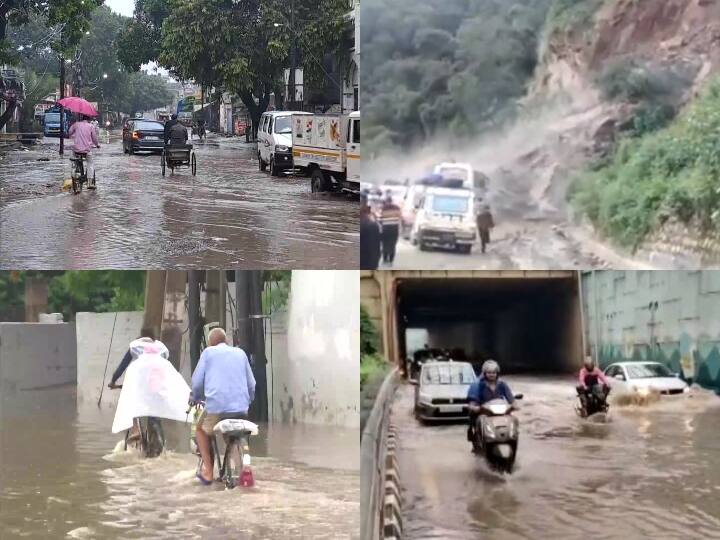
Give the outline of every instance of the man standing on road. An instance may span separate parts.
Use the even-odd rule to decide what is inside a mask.
[[[223,419],[234,418],[246,418],[249,407],[254,398],[256,382],[246,354],[241,348],[227,346],[225,331],[221,328],[213,328],[208,337],[209,346],[202,353],[192,378],[192,388],[189,402],[194,403],[204,398],[205,406],[198,420],[196,439],[203,462],[202,471],[196,475],[202,484],[211,485],[213,478],[213,464],[210,447],[210,437],[216,424]]]
[[[381,253],[380,248],[380,230],[378,224],[373,216],[366,197],[362,197],[360,212],[360,268],[364,270],[377,270]]]
[[[380,220],[382,228],[382,241],[383,261],[388,264],[392,264],[394,260],[396,251],[396,247],[398,240],[402,214],[400,207],[393,202],[392,195],[388,193],[382,206],[380,213]]]
[[[491,213],[490,208],[487,204],[483,204],[480,208],[480,210],[477,216],[477,225],[481,242],[481,249],[482,253],[485,253],[487,244],[490,243],[490,230],[495,226],[492,214]]]
[[[171,119],[167,121],[164,125],[164,142],[166,146],[170,139],[170,132],[173,126],[178,125],[177,114],[172,114]]]

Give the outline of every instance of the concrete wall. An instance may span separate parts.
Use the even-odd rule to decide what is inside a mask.
[[[582,278],[586,341],[603,366],[615,361],[626,359],[649,359],[662,362],[676,372],[682,372],[686,378],[691,379],[706,387],[720,390],[720,271],[608,271],[584,272]]]
[[[0,323],[0,393],[75,383],[77,374],[75,361],[76,355],[75,324],[71,323],[52,324],[30,323]]]
[[[284,421],[359,427],[359,294],[360,283],[358,271],[293,271],[288,320],[287,365],[278,357],[274,363],[276,396],[274,400]]]
[[[112,375],[128,348],[130,342],[138,337],[142,328],[143,312],[132,312],[104,313],[77,313],[76,318],[77,350],[77,400],[79,404],[85,402],[97,402],[103,382],[103,376],[107,367],[104,385],[108,384]],[[120,391],[106,388],[103,393],[102,406],[115,408]],[[108,351],[112,336],[112,343],[108,362]]]

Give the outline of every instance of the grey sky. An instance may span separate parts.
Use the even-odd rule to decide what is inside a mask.
[[[133,15],[134,5],[134,0],[105,0],[105,4],[109,7],[114,11],[122,15],[129,17]]]

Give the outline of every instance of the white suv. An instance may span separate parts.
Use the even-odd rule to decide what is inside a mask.
[[[412,243],[419,246],[422,251],[432,245],[454,249],[463,253],[470,253],[477,237],[476,218],[474,208],[474,195],[472,190],[434,187],[428,187],[425,192],[414,221],[411,237]]]

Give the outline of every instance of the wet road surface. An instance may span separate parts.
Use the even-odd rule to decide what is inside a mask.
[[[24,392],[24,399],[5,400],[0,406],[0,539],[7,540],[18,538],[147,539],[251,539],[286,538],[331,539],[359,537],[359,461],[356,430],[310,426],[260,425],[261,434],[250,439],[256,487],[225,490],[222,486],[204,487],[195,479],[196,457],[188,453],[189,431],[182,423],[163,422],[172,451],[156,459],[143,459],[133,452],[113,449],[122,437],[109,432],[114,412],[94,405],[76,407],[74,387],[56,389]]]
[[[515,473],[503,476],[486,469],[482,459],[472,454],[466,438],[466,424],[419,425],[412,415],[414,387],[406,384],[398,389],[391,417],[398,428],[400,476],[405,496],[403,511],[405,536],[409,539],[458,539],[511,540],[545,538],[622,540],[644,538],[720,540],[720,398],[707,393],[641,407],[611,405],[610,424],[593,424],[578,418],[573,411],[574,387],[572,378],[506,377],[514,392],[525,394],[518,414],[521,432]]]
[[[195,141],[198,165],[196,178],[185,167],[163,178],[158,154],[123,155],[118,133],[113,132],[95,156],[98,182],[97,192],[84,190],[79,196],[61,190],[63,178],[70,178],[71,141],[62,160],[57,154],[58,139],[47,139],[29,151],[11,151],[0,156],[0,268],[54,269],[231,267],[245,269],[278,268],[313,269],[358,268],[358,199],[338,194],[311,194],[309,178],[273,178],[258,171],[254,145],[213,136],[203,143]]]

